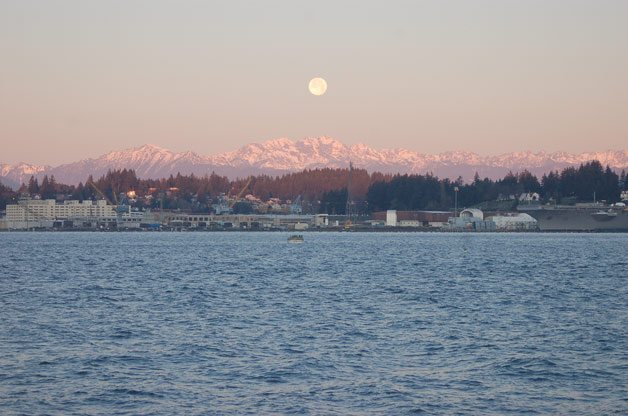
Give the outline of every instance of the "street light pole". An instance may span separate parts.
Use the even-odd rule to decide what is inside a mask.
[[[454,186],[455,198],[455,206],[454,217],[457,217],[457,197],[459,189],[459,188],[457,185],[455,188]]]

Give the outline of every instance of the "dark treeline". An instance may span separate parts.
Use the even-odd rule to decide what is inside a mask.
[[[620,197],[620,191],[626,187],[626,175],[623,171],[620,177],[608,167],[604,168],[597,160],[576,167],[569,167],[560,172],[551,172],[542,176],[541,180],[526,170],[517,174],[510,173],[500,180],[481,179],[477,174],[471,183],[463,184],[461,179],[454,181],[447,179],[441,180],[431,175],[396,175],[390,181],[374,183],[368,190],[367,199],[371,212],[389,209],[408,210],[447,210],[454,206],[455,187],[458,187],[458,206],[463,207],[473,206],[482,202],[517,197],[522,193],[538,193],[543,200],[554,200],[558,202],[577,202],[592,201],[595,197],[598,201],[617,202]]]
[[[4,210],[7,204],[12,203],[14,203],[17,197],[17,194],[10,188],[0,183],[0,210]]]
[[[323,168],[276,176],[261,175],[232,180],[216,174],[201,176],[179,174],[158,180],[138,178],[133,170],[126,169],[111,171],[97,179],[90,177],[77,186],[58,183],[53,176],[44,176],[41,183],[34,177],[16,193],[0,183],[0,209],[4,209],[7,203],[14,202],[19,194],[39,195],[43,198],[90,200],[100,199],[104,196],[113,203],[117,203],[121,194],[134,190],[138,196],[134,204],[139,208],[187,209],[194,211],[205,211],[223,195],[234,197],[250,194],[264,201],[274,198],[282,200],[294,200],[298,195],[317,212],[344,214],[347,200],[348,169]],[[595,199],[615,202],[619,200],[621,190],[628,188],[625,171],[619,176],[608,167],[604,168],[599,162],[593,161],[577,167],[570,167],[543,175],[540,179],[526,171],[516,174],[510,173],[500,180],[482,179],[476,174],[472,182],[464,184],[461,178],[457,180],[443,179],[430,175],[386,175],[378,172],[370,173],[362,169],[353,169],[351,175],[350,200],[361,204],[361,211],[377,211],[389,209],[410,210],[416,209],[437,210],[449,210],[454,204],[454,188],[458,186],[458,206],[464,207],[528,192],[538,193],[544,200],[567,201],[572,202],[593,200],[595,191]]]
[[[16,198],[17,194],[39,195],[42,199],[65,198],[81,200],[92,200],[104,198],[113,203],[119,202],[121,194],[133,191],[139,196],[134,204],[140,208],[154,208],[162,206],[166,209],[187,209],[195,211],[208,211],[210,203],[215,203],[221,195],[232,197],[250,194],[264,201],[275,197],[283,201],[293,200],[300,195],[304,202],[315,203],[317,211],[319,203],[329,192],[333,193],[347,186],[349,170],[324,168],[310,170],[278,176],[260,175],[232,180],[214,173],[203,176],[176,174],[164,179],[139,179],[133,170],[127,169],[110,171],[96,180],[91,176],[76,186],[71,186],[58,183],[53,176],[44,176],[41,183],[34,176],[16,193],[7,188],[10,195],[0,208],[2,210],[8,201]],[[371,174],[363,169],[353,169],[351,173],[352,194],[358,199],[364,199],[370,185],[377,181],[384,181],[393,177],[376,172]]]

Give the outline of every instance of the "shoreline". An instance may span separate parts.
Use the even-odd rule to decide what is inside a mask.
[[[628,230],[447,230],[409,227],[391,227],[389,228],[375,229],[357,228],[348,230],[336,228],[301,230],[269,229],[180,229],[173,228],[169,229],[156,230],[136,229],[111,229],[107,230],[89,229],[62,229],[0,230],[0,233],[104,233],[283,233],[300,234],[323,233],[414,233],[471,234],[554,234],[567,233],[571,234],[575,233],[580,234],[599,234],[603,233],[620,234],[628,233]]]

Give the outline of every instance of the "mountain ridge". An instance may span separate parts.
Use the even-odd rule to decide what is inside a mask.
[[[324,136],[297,140],[279,138],[245,145],[233,151],[204,156],[192,151],[176,152],[151,144],[109,152],[96,158],[90,158],[55,166],[20,163],[14,165],[0,164],[0,181],[15,188],[33,176],[54,175],[58,182],[76,184],[91,175],[98,177],[111,169],[134,169],[139,177],[157,179],[178,173],[202,175],[214,172],[234,178],[259,174],[277,175],[306,169],[347,167],[350,161],[358,168],[387,173],[424,173],[429,172],[442,177],[471,179],[476,172],[482,177],[498,178],[510,171],[520,171],[526,169],[537,175],[569,166],[575,166],[594,159],[617,170],[628,168],[628,150],[612,150],[580,153],[519,151],[490,156],[484,156],[468,151],[449,151],[436,154],[427,154],[401,148],[391,149],[376,149],[360,143],[348,145],[329,137]]]

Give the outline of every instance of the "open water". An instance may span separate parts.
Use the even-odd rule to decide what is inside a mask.
[[[546,234],[306,233],[304,245],[287,244],[285,233],[1,233],[0,238],[0,414],[168,415],[189,414],[628,414],[628,234]]]

